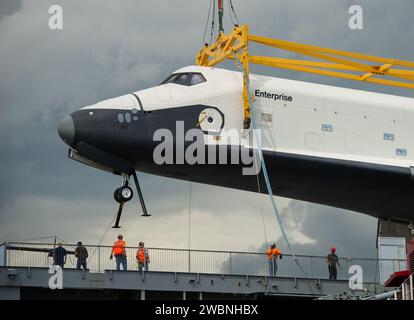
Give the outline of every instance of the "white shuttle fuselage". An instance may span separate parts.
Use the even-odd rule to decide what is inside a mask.
[[[250,75],[250,93],[253,98],[252,110],[257,126],[262,132],[261,145],[275,193],[282,196],[354,210],[377,217],[391,217],[407,221],[414,221],[414,99],[403,97],[256,75]],[[229,165],[223,168],[218,165],[157,165],[153,163],[150,154],[154,148],[154,141],[148,141],[157,129],[166,127],[173,130],[173,122],[184,121],[186,129],[201,127],[206,145],[223,144],[224,140],[216,137],[233,129],[241,130],[244,117],[242,95],[243,86],[241,73],[215,68],[189,66],[178,70],[161,85],[104,101],[78,110],[71,116],[76,132],[72,134],[60,129],[61,136],[81,158],[91,160],[89,162],[118,173],[130,164],[139,171],[192,181],[258,192],[256,177],[246,177]],[[213,107],[211,122],[200,125],[200,114]],[[253,148],[248,139],[241,143],[243,148]],[[116,164],[118,160],[110,160],[111,155],[120,161],[127,160],[123,165]],[[101,161],[100,155],[108,154],[108,159]],[[261,191],[266,192],[261,176]],[[94,153],[91,148],[98,150]]]

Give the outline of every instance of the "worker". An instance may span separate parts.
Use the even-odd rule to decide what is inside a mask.
[[[148,271],[149,269],[148,265],[150,262],[148,251],[144,246],[144,242],[141,241],[140,240],[138,249],[136,253],[136,257],[138,265],[138,270],[140,271],[145,270],[143,271]]]
[[[328,268],[329,272],[329,280],[336,280],[337,278],[337,266],[342,269],[342,268],[340,265],[338,257],[336,254],[336,248],[334,247],[332,247],[330,252],[327,257]]]
[[[274,277],[275,276],[276,276],[278,268],[277,261],[278,258],[282,259],[282,254],[280,249],[276,248],[276,243],[272,243],[270,247],[270,248],[267,249],[266,254],[268,259],[269,267],[269,275]]]
[[[63,246],[62,242],[58,242],[58,247],[54,249],[53,253],[53,257],[54,263],[52,264],[59,266],[63,269],[66,262],[67,257],[67,253],[66,249],[63,248]]]
[[[77,244],[77,247],[75,248],[75,252],[74,254],[77,259],[77,269],[81,269],[82,266],[85,271],[87,268],[87,264],[88,252],[86,248],[83,245],[81,241],[80,240]]]
[[[112,250],[110,258],[112,260],[114,255],[115,256],[116,262],[116,269],[120,271],[120,265],[122,264],[124,272],[126,269],[127,271],[127,261],[126,248],[126,244],[124,240],[123,239],[123,235],[119,234],[117,238],[119,239],[113,244]]]

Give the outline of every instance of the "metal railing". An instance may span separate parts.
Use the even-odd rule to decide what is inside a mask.
[[[408,277],[396,291],[394,291],[394,300],[414,300],[414,273]]]
[[[198,273],[253,275],[264,276],[269,274],[268,261],[264,253],[196,250],[161,248],[147,248],[150,258],[149,271],[187,272]],[[55,244],[13,242],[5,243],[5,262],[6,266],[48,267],[53,264],[53,259],[48,253],[54,248]],[[379,283],[384,274],[388,276],[397,271],[405,270],[408,262],[402,259],[396,260],[387,259],[351,258],[338,258],[342,268],[338,269],[338,280],[349,280],[348,268],[352,265],[362,266],[364,283]],[[302,273],[291,255],[285,253],[280,261],[279,259],[277,276],[284,277],[306,277],[318,279],[328,279],[329,275],[326,257],[322,256],[296,255],[298,261],[305,274]],[[85,245],[89,254],[87,261],[88,269],[92,272],[102,272],[106,270],[116,269],[115,259],[110,260],[112,247],[108,246]],[[73,254],[77,245],[65,244],[64,247],[68,252],[65,268],[76,268],[77,259]],[[136,253],[138,247],[126,247],[128,270],[137,270]]]

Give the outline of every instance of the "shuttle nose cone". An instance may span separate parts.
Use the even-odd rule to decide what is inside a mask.
[[[75,128],[73,120],[71,116],[70,115],[66,115],[61,121],[58,128],[58,133],[60,137],[66,144],[70,145],[73,143],[75,136]]]

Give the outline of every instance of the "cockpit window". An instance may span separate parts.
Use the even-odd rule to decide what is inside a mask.
[[[173,74],[161,83],[162,86],[162,84],[173,83],[181,85],[190,86],[205,82],[207,81],[201,73],[176,73],[178,74]]]
[[[174,83],[175,79],[177,78],[179,74],[173,74],[170,76],[165,80],[161,83],[161,85],[164,84],[170,83]]]
[[[191,74],[190,85],[194,85],[204,82],[206,82],[206,80],[202,74],[200,73],[193,73]]]
[[[189,79],[190,74],[186,73],[184,73],[179,75],[175,78],[174,83],[184,85],[188,85]]]

